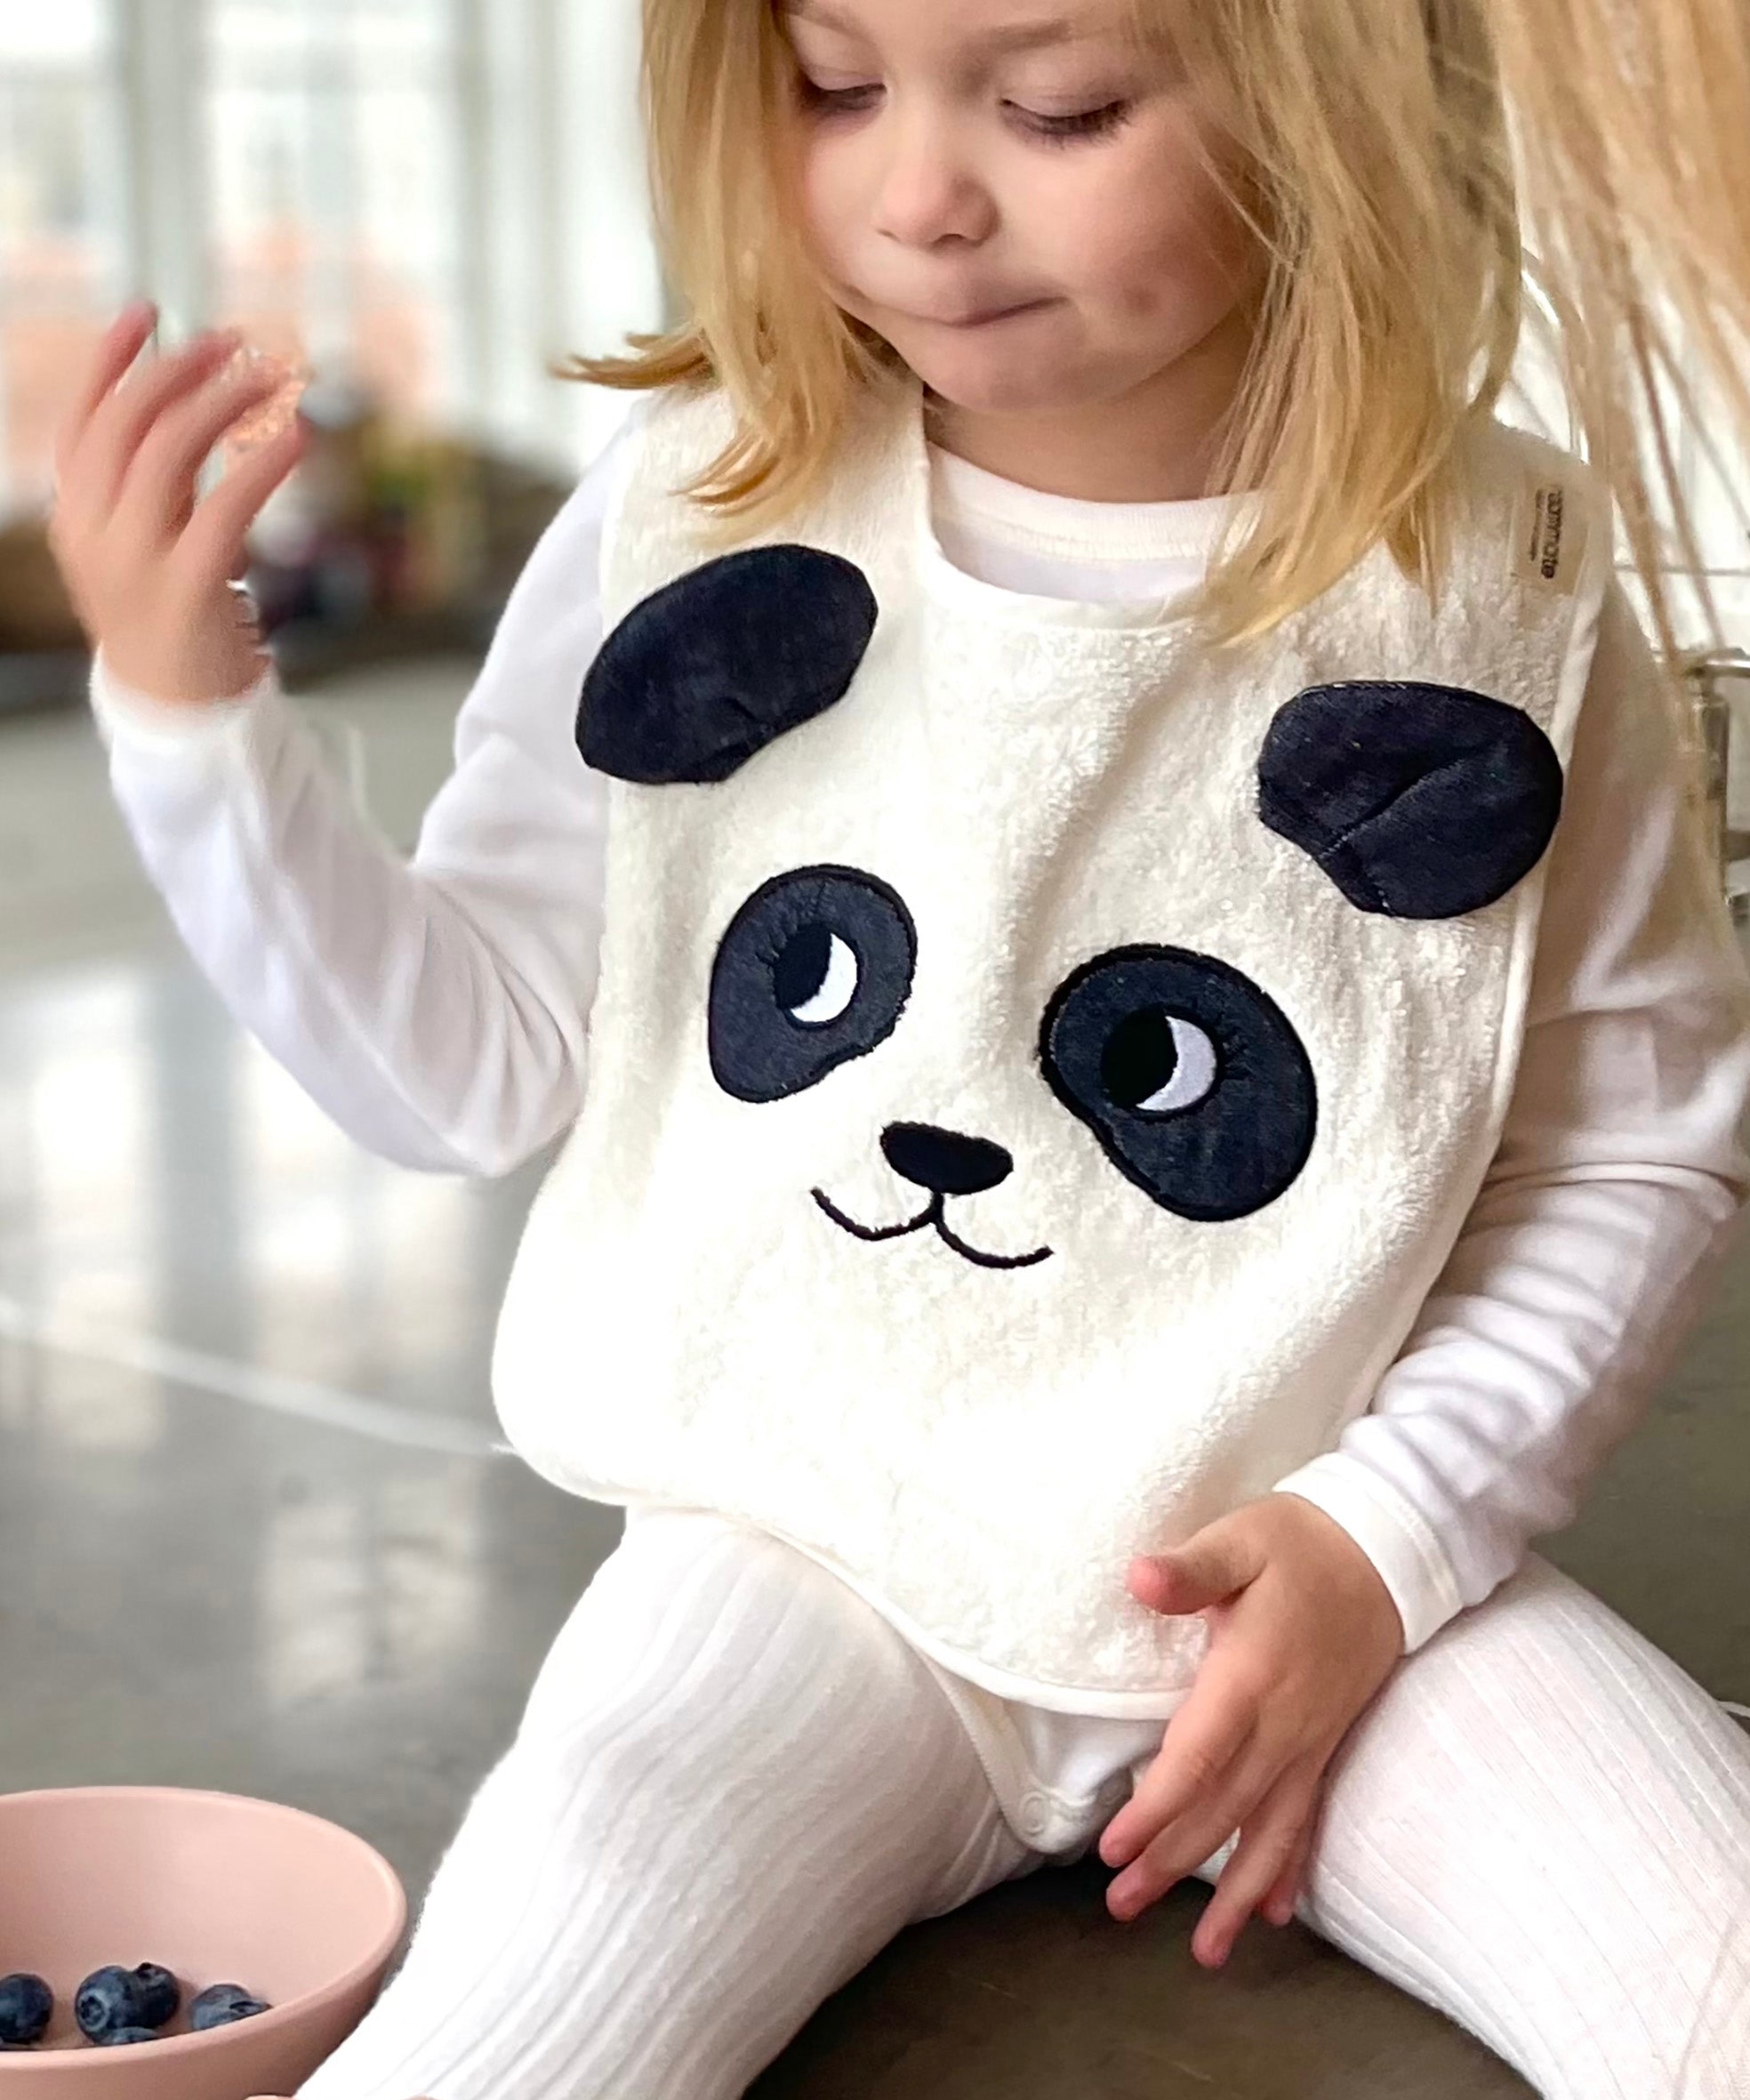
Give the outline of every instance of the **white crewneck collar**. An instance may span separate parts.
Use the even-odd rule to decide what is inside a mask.
[[[1225,495],[1173,501],[1144,503],[1104,502],[1049,494],[997,475],[931,444],[928,447],[934,504],[938,519],[963,530],[1035,553],[1079,562],[1145,563],[1205,559],[1236,499]]]

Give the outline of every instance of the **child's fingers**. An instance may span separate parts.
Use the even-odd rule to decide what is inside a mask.
[[[115,514],[123,535],[134,544],[157,549],[185,528],[195,508],[198,471],[221,437],[248,408],[273,391],[280,381],[263,369],[253,368],[241,373],[214,372],[205,382],[160,414],[140,445],[128,472]]]
[[[173,558],[188,576],[217,581],[241,575],[246,564],[246,535],[268,498],[293,469],[305,451],[309,425],[296,416],[285,430],[244,455],[229,467],[218,485],[197,505]]]
[[[1208,1967],[1224,1963],[1245,1923],[1276,1883],[1295,1850],[1299,1834],[1310,1816],[1317,1781],[1298,1766],[1290,1766],[1241,1825],[1240,1841],[1220,1873],[1214,1896],[1206,1907],[1192,1939],[1192,1954]]]
[[[1310,1813],[1296,1838],[1294,1847],[1273,1884],[1266,1893],[1259,1907],[1264,1915],[1272,1923],[1283,1927],[1291,1920],[1297,1906],[1311,1852],[1317,1816]]]
[[[94,515],[104,516],[116,508],[138,452],[168,406],[196,389],[236,351],[235,335],[201,338],[157,359],[112,391],[100,404],[69,463],[69,472],[77,477],[82,499],[89,503]]]
[[[1250,1754],[1240,1757],[1221,1781],[1176,1809],[1141,1851],[1107,1887],[1107,1908],[1117,1918],[1132,1918],[1160,1898],[1181,1879],[1194,1872],[1238,1830],[1243,1830],[1281,1776],[1281,1766],[1269,1753],[1254,1745]]]
[[[1257,1722],[1255,1710],[1238,1699],[1224,1700],[1212,1684],[1200,1684],[1168,1724],[1161,1750],[1100,1839],[1097,1854],[1105,1863],[1118,1868],[1136,1857],[1160,1831],[1216,1790],[1251,1742]]]
[[[156,326],[157,309],[141,302],[124,310],[112,323],[100,341],[73,401],[58,429],[54,452],[57,477],[63,475],[99,406],[125,374]]]

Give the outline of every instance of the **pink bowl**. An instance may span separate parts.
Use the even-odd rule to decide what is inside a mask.
[[[0,2095],[6,2100],[246,2100],[253,2095],[292,2094],[357,2024],[374,1999],[406,1925],[407,1900],[396,1873],[374,1850],[348,1830],[297,1809],[242,1797],[175,1789],[113,1787],[49,1790],[0,1797],[0,1975],[22,1970],[43,1975],[56,1994],[55,2017],[43,2043],[28,2053],[0,2053]],[[183,1982],[185,2011],[153,2042],[100,2049],[85,2043],[72,2017],[76,1986],[99,1966],[161,1962]],[[243,1984],[273,2008],[251,2019],[197,2034],[187,2031],[186,2005],[197,1991],[221,1981]]]

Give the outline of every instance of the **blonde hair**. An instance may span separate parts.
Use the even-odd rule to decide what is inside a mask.
[[[1213,487],[1259,491],[1248,532],[1217,551],[1200,604],[1212,645],[1243,643],[1321,594],[1378,540],[1436,596],[1465,427],[1496,412],[1529,317],[1541,322],[1572,412],[1571,441],[1611,486],[1667,661],[1678,648],[1662,567],[1702,567],[1678,476],[1674,416],[1701,420],[1684,358],[1687,341],[1750,443],[1750,34],[1738,0],[1133,0],[1143,35],[1170,37],[1208,101],[1243,180],[1229,184],[1265,255],[1248,359],[1224,430]],[[630,355],[568,359],[555,374],[619,388],[721,385],[735,412],[736,435],[689,491],[726,537],[777,524],[807,497],[860,397],[903,375],[894,351],[832,302],[806,253],[783,161],[795,68],[769,0],[644,0],[644,79],[654,198],[670,278],[687,317],[670,333],[629,337]],[[1673,520],[1671,544],[1660,546],[1659,510]]]

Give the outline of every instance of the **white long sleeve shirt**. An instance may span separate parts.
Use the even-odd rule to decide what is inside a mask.
[[[1513,1572],[1531,1538],[1569,1522],[1596,1468],[1637,1418],[1713,1273],[1750,1180],[1738,1129],[1750,1089],[1750,983],[1688,821],[1674,731],[1655,690],[1656,667],[1627,600],[1614,590],[1607,601],[1553,845],[1521,1066],[1498,1153],[1443,1272],[1371,1406],[1328,1452],[1277,1484],[1323,1507],[1366,1550],[1397,1603],[1409,1650]],[[91,692],[122,812],[188,945],[234,1014],[360,1144],[414,1169],[493,1175],[510,1171],[567,1127],[581,1106],[601,924],[606,782],[583,766],[574,738],[580,687],[603,633],[597,584],[601,523],[629,449],[616,440],[582,479],[526,566],[456,728],[454,770],[432,803],[409,863],[359,823],[272,671],[237,700],[193,706],[129,691],[96,662]],[[937,453],[933,459],[935,531],[953,564],[1002,587],[1081,599],[1172,596],[1200,575],[1224,500],[1128,506],[1046,496]]]

